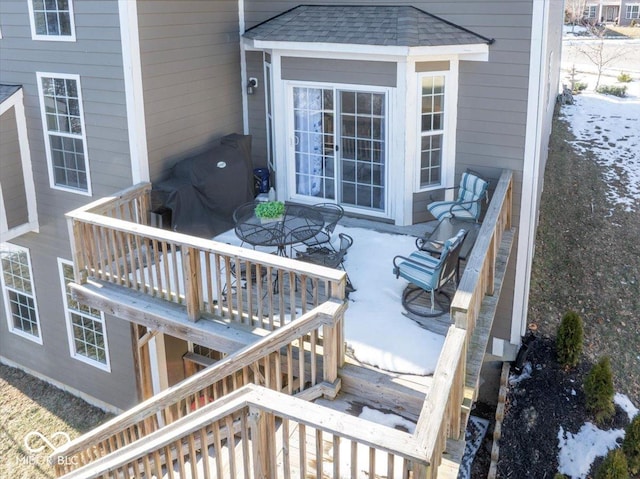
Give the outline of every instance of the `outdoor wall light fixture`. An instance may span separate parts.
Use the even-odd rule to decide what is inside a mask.
[[[258,86],[258,82],[257,78],[253,77],[250,77],[247,86],[247,94],[252,95],[254,94],[255,90]]]

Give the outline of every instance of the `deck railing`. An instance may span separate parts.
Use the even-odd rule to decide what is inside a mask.
[[[195,322],[204,314],[270,330],[277,328],[330,298],[343,299],[346,282],[344,272],[301,262],[295,262],[275,255],[148,226],[150,185],[142,184],[130,188],[118,196],[101,199],[67,214],[77,283],[84,283],[88,277],[114,284],[161,299],[186,306],[188,318]]]
[[[205,405],[222,397],[248,384],[253,384],[291,395],[297,394],[307,398],[314,398],[337,388],[338,353],[341,348],[343,320],[345,303],[327,302],[265,337],[238,351],[149,399],[55,451],[50,458],[61,474],[90,463],[131,443],[146,437],[161,426],[167,426],[193,413]]]
[[[415,447],[416,443],[410,434],[259,387],[249,385],[201,409],[182,421],[150,435],[145,441],[138,441],[123,447],[115,453],[102,458],[67,475],[63,479],[130,477],[190,477],[194,478],[227,477],[236,479],[294,477],[386,477],[390,479],[425,478],[415,471],[428,466]]]
[[[512,172],[506,169],[501,175],[486,213],[474,247],[466,263],[464,272],[451,305],[451,313],[454,324],[449,330],[433,376],[433,384],[425,400],[416,428],[415,438],[424,450],[430,465],[424,472],[424,477],[433,478],[437,477],[437,468],[445,450],[447,438],[459,439],[466,426],[466,416],[462,411],[465,392],[465,377],[467,352],[484,297],[493,294],[494,277],[498,250],[504,231],[511,227],[512,196]]]
[[[261,341],[266,344],[277,336],[292,342],[272,344],[277,350],[253,344],[179,385],[156,396],[104,426],[56,451],[52,458],[69,465],[69,453],[85,466],[67,477],[108,477],[115,470],[126,476],[144,470],[148,475],[169,464],[180,472],[191,469],[192,477],[208,477],[206,467],[216,467],[218,477],[288,477],[311,464],[318,465],[331,477],[339,477],[347,462],[352,477],[359,477],[355,472],[363,463],[369,475],[384,473],[389,477],[436,478],[448,438],[459,439],[466,423],[463,411],[467,351],[485,295],[493,294],[497,254],[504,231],[511,228],[513,174],[506,170],[501,175],[452,304],[451,313],[455,324],[450,327],[414,434],[403,433],[308,403],[300,404],[297,399],[282,395],[279,391],[290,393],[279,380],[256,382],[279,392],[252,388],[233,393],[234,386],[212,404],[198,409],[200,396],[210,392],[209,386],[226,379],[239,387],[249,381],[233,383],[249,373],[251,363],[263,371],[276,368],[290,360],[275,359],[281,348],[288,349],[306,333],[304,328],[292,337],[285,336],[303,321],[318,327],[312,318],[315,309],[292,322],[276,321],[265,326],[278,330]],[[306,279],[308,275],[322,282],[341,300],[344,296],[344,276],[333,277],[324,271],[315,272],[291,270],[291,261],[237,248],[172,233],[136,225],[134,234],[112,218],[106,230],[99,230],[100,225],[90,208],[70,214],[79,266],[89,273],[127,286],[127,276],[111,266],[117,258],[125,263],[127,248],[116,250],[119,232],[135,235],[131,240],[123,236],[122,243],[132,245],[131,251],[165,251],[164,241],[182,250],[194,249],[184,271],[192,276],[192,283],[198,285],[202,251],[234,260],[236,266],[282,268],[277,277]],[[323,361],[331,361],[331,374],[325,374],[322,381],[336,381],[334,364],[342,359],[343,343],[341,313],[334,313],[340,320],[331,333],[323,337]],[[151,284],[147,280],[129,283],[153,295],[163,294],[167,300],[191,301],[203,298],[206,288],[196,288],[196,293],[182,294],[165,284]],[[231,304],[217,310],[218,303],[207,306],[240,322],[257,321],[249,311],[234,317]],[[287,442],[293,427],[298,430],[296,467],[292,466],[292,444]],[[196,461],[206,444],[214,452],[212,461]],[[79,254],[78,244],[102,250],[102,254]],[[250,355],[237,369],[231,364],[254,351],[260,351],[260,360]],[[349,461],[340,453],[342,441],[349,441]],[[299,351],[315,350],[313,338],[303,346],[296,342]],[[322,467],[327,444],[331,445],[332,459]],[[208,269],[221,283],[224,275],[215,268]],[[196,411],[184,417],[182,411],[190,412],[189,401],[196,404]],[[174,422],[156,431],[158,417],[166,423]],[[321,302],[315,291],[312,303]],[[364,459],[359,462],[362,446],[365,450]],[[149,435],[139,441],[139,431]],[[297,370],[310,369],[298,363]],[[322,478],[317,469],[310,473]],[[229,262],[223,265],[229,272]],[[191,314],[199,314],[196,307]]]

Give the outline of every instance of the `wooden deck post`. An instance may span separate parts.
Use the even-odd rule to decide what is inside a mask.
[[[277,477],[276,468],[275,439],[275,419],[273,414],[262,411],[254,407],[250,407],[249,419],[254,467],[254,477],[257,479],[271,479]]]
[[[202,286],[200,262],[200,258],[199,251],[195,248],[185,248],[182,253],[182,262],[185,285],[185,298],[188,320],[196,322],[199,318],[204,306],[202,295]]]

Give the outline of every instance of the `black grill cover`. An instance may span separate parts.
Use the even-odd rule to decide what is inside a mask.
[[[180,161],[174,166],[168,179],[154,185],[158,197],[163,206],[170,208],[172,212],[171,228],[175,231],[205,237],[211,237],[233,227],[232,214],[236,207],[253,199],[253,171],[251,157],[251,135],[232,134],[222,138],[219,145],[196,155]]]

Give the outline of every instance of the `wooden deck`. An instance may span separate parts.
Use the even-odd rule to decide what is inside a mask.
[[[228,352],[223,358],[54,452],[49,459],[58,465],[56,473],[69,479],[118,476],[215,477],[347,477],[433,479],[457,476],[469,411],[477,389],[480,363],[485,351],[513,239],[511,227],[512,173],[503,171],[452,303],[443,347],[432,377],[391,374],[358,363],[348,356],[344,340],[344,322],[347,311],[344,273],[234,246],[147,227],[149,185],[137,186],[114,197],[102,199],[68,214],[73,250],[76,284],[71,287],[77,299],[135,324],[134,353],[141,363],[149,359],[148,340],[158,333],[168,333],[205,345],[225,342]],[[379,424],[373,411],[400,416],[405,427],[414,423],[415,430],[410,432]],[[257,271],[246,279],[246,287],[239,287],[233,271]],[[333,404],[345,410],[337,410],[310,401],[337,397]],[[366,419],[348,414],[366,411],[373,415]],[[234,281],[237,289],[229,294]]]

